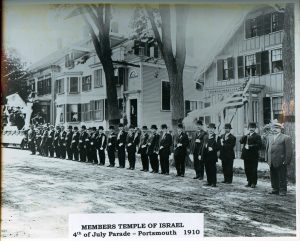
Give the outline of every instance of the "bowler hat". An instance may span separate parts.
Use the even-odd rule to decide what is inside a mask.
[[[203,123],[201,120],[200,121],[199,119],[196,123],[197,125],[201,125],[202,127]]]
[[[183,129],[183,124],[179,123],[177,126],[178,128]]]
[[[117,126],[121,127],[125,126],[121,123]]]
[[[74,130],[78,130],[78,127],[76,126],[75,125]]]
[[[68,129],[72,129],[73,128],[70,124],[70,126],[68,126]]]
[[[112,124],[110,127],[109,125],[109,130],[114,130],[114,126]]]
[[[151,128],[149,129],[153,129],[157,130],[157,126],[155,125],[151,125]]]
[[[130,125],[129,128],[130,129],[134,129],[135,128],[134,125]]]
[[[251,128],[256,128],[256,123],[254,122],[250,122],[248,127]]]
[[[82,129],[86,129],[86,126],[84,125],[81,126]]]
[[[226,123],[224,127],[226,129],[232,129],[231,124],[230,123]]]
[[[167,125],[166,124],[162,124],[161,127],[161,129],[167,129]]]
[[[96,127],[92,127],[92,130],[95,131],[98,129]]]
[[[209,123],[208,128],[212,128],[216,129],[216,127],[214,123]]]
[[[282,129],[284,128],[283,125],[284,124],[277,123],[273,123],[273,127],[278,127]]]
[[[143,130],[147,130],[148,129],[147,126],[143,126],[142,129]]]
[[[100,130],[104,130],[103,126],[99,126],[98,130],[99,129]]]

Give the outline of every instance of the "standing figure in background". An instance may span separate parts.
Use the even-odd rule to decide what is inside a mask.
[[[73,136],[72,134],[71,148],[74,159],[74,161],[79,161],[79,144],[80,134],[77,126],[75,126],[74,129]]]
[[[147,132],[148,129],[147,126],[143,126],[142,129],[142,134],[141,136],[139,145],[138,149],[138,153],[141,155],[142,167],[141,171],[149,172],[149,159],[147,153],[147,143],[149,138],[149,134]]]
[[[157,126],[155,125],[151,125],[151,135],[148,140],[147,145],[148,146],[147,150],[147,154],[149,158],[151,167],[152,169],[151,173],[158,173],[159,169],[158,156],[159,139],[159,135],[157,132]]]
[[[61,129],[59,141],[59,149],[60,157],[61,159],[65,159],[66,157],[66,138],[67,132],[66,132],[64,127],[62,124]]]
[[[55,133],[54,126],[52,125],[50,125],[50,129],[47,140],[48,149],[49,151],[50,157],[54,157],[54,145],[53,145]]]
[[[187,148],[189,144],[189,139],[186,133],[184,132],[182,124],[178,124],[178,128],[177,129],[178,135],[176,139],[176,144],[174,152],[174,157],[177,174],[176,176],[179,176],[184,177],[185,173],[185,161],[187,153]]]
[[[98,134],[96,143],[97,147],[98,154],[99,158],[99,160],[98,164],[101,165],[105,165],[105,151],[107,143],[107,138],[104,132],[104,130],[103,126],[99,126],[98,131],[99,129],[99,134]]]
[[[169,175],[169,157],[171,153],[172,141],[172,137],[170,133],[168,133],[168,128],[166,124],[162,124],[161,127],[163,133],[160,141],[159,148],[159,155],[161,170],[161,174]]]
[[[56,158],[60,158],[61,157],[60,154],[60,148],[59,144],[60,142],[60,138],[61,128],[58,126],[56,126],[56,131],[54,135],[53,145],[54,147]]]
[[[222,166],[224,178],[224,181],[221,182],[229,184],[232,183],[233,173],[233,163],[235,158],[235,154],[234,149],[236,142],[236,137],[230,133],[232,128],[230,123],[226,124],[225,123],[224,130],[225,128],[225,133],[218,138],[218,142],[220,149],[220,158],[222,162]]]
[[[117,138],[117,144],[118,156],[119,164],[118,168],[125,168],[125,157],[126,159],[125,146],[126,142],[127,132],[125,132],[123,124],[120,123],[119,126],[119,132]]]
[[[110,165],[109,163],[108,167],[114,167],[115,165],[115,156],[116,146],[117,140],[116,135],[114,131],[114,126],[110,126],[109,129],[109,133],[107,141],[107,151]]]
[[[80,161],[82,162],[86,162],[87,160],[87,146],[89,141],[88,134],[86,130],[86,126],[82,124],[81,131],[79,139],[79,145]]]
[[[68,131],[65,138],[66,144],[66,149],[68,160],[72,160],[73,159],[72,146],[72,142],[73,130],[72,132],[73,127],[71,126],[69,126],[68,129]]]
[[[31,151],[31,153],[33,156],[36,152],[35,144],[36,140],[36,132],[34,128],[34,125],[31,125],[29,130],[28,131],[28,144]]]
[[[251,123],[250,122],[248,127],[249,133],[245,135],[240,139],[240,143],[243,144],[242,152],[241,157],[244,161],[244,167],[247,179],[247,182],[246,187],[248,187],[255,188],[257,184],[257,171],[259,155],[259,149],[261,148],[262,144],[261,136],[255,132],[256,128],[256,123]]]
[[[126,140],[126,146],[128,157],[129,167],[126,169],[134,170],[135,166],[136,159],[135,155],[136,151],[136,142],[134,141],[135,137],[134,126],[130,125]]]
[[[97,129],[96,127],[92,127],[92,131],[90,135],[89,152],[90,152],[89,156],[90,154],[90,161],[94,164],[98,164],[97,151],[96,146],[97,148],[97,142],[98,136]]]

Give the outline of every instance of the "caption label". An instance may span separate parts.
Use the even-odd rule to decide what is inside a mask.
[[[122,240],[146,240],[159,239],[163,238],[165,240],[196,240],[203,239],[203,228],[204,219],[203,214],[197,213],[137,213],[133,214],[69,214],[69,238],[79,240],[83,239],[85,240],[89,239]]]

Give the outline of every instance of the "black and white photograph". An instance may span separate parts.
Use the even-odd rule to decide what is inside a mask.
[[[298,0],[264,1],[192,1],[187,3],[174,1],[81,1],[3,0],[2,6],[1,93],[1,239],[78,239],[83,233],[77,231],[70,237],[69,219],[74,214],[114,215],[137,214],[141,219],[167,213],[188,218],[185,214],[203,214],[203,230],[189,229],[186,221],[165,221],[159,224],[162,232],[143,232],[143,224],[136,224],[137,233],[126,230],[131,238],[166,240],[184,227],[183,240],[230,237],[277,238],[299,239],[297,194],[296,177],[299,154],[296,144],[299,139],[298,90],[300,71],[299,45],[300,41],[300,9]],[[121,240],[124,233],[95,233],[100,239]]]

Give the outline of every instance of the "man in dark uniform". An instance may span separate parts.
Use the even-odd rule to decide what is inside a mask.
[[[203,130],[203,124],[201,120],[198,120],[196,124],[197,126],[197,130],[194,135],[192,139],[192,151],[193,155],[194,167],[196,174],[197,175],[193,178],[203,180],[204,174],[204,166],[203,155],[204,139],[207,138],[207,132]]]
[[[78,127],[76,126],[75,125],[74,130],[72,137],[71,146],[72,153],[74,157],[74,161],[78,161],[79,159],[79,142],[80,134],[78,130]]]
[[[49,133],[49,129],[45,124],[42,136],[41,149],[42,147],[43,156],[46,156],[47,158],[48,154],[48,150],[49,152],[48,145],[48,139]]]
[[[72,160],[73,159],[72,146],[71,148],[72,140],[73,133],[72,128],[73,130],[72,126],[69,126],[68,129],[65,139],[66,143],[66,149],[68,160]]]
[[[234,149],[236,142],[236,137],[230,133],[232,128],[230,123],[228,123],[224,125],[225,133],[218,138],[218,144],[220,148],[220,158],[222,162],[222,166],[224,178],[224,181],[221,183],[228,183],[228,184],[232,183],[233,173],[233,162],[235,158],[235,154]]]
[[[256,128],[256,123],[249,123],[249,134],[245,135],[240,139],[240,143],[243,144],[242,152],[241,157],[244,161],[244,167],[247,178],[247,182],[248,182],[246,186],[247,187],[255,188],[257,184],[257,171],[259,155],[259,149],[261,148],[262,144],[261,136],[255,132]]]
[[[38,129],[36,136],[36,146],[37,150],[39,153],[39,155],[42,155],[43,151],[42,150],[41,144],[42,140],[42,136],[43,132],[41,124],[40,126],[39,124]]]
[[[88,135],[86,139],[86,158],[87,158],[86,162],[91,162],[91,163],[93,162],[92,158],[92,154],[94,154],[90,151],[91,145],[91,137],[93,133],[92,127],[90,127],[87,129],[87,133]]]
[[[125,152],[125,148],[127,133],[125,132],[123,124],[120,123],[119,126],[119,132],[117,138],[117,147],[118,153],[119,167],[117,168],[125,168],[125,157],[126,159]]]
[[[98,164],[101,165],[105,165],[105,150],[107,143],[107,138],[105,134],[104,135],[104,130],[103,126],[99,126],[99,133],[97,137],[96,146],[97,144],[97,149],[99,157],[99,161]]]
[[[141,171],[149,171],[149,159],[147,153],[147,143],[149,138],[149,134],[147,132],[147,126],[143,126],[142,129],[142,134],[140,140],[139,148],[138,149],[138,153],[141,155],[142,167]]]
[[[109,128],[109,132],[110,132],[108,137],[107,144],[107,151],[110,165],[109,163],[108,167],[114,167],[115,165],[115,153],[117,141],[115,132],[114,131],[114,126],[110,126]]]
[[[126,142],[126,146],[128,157],[129,167],[126,169],[134,170],[135,166],[136,158],[135,154],[136,152],[136,146],[138,141],[139,140],[135,138],[134,126],[132,125],[129,126],[129,131],[127,135]]]
[[[89,141],[88,134],[86,130],[86,126],[84,124],[81,128],[81,131],[79,139],[79,145],[80,161],[82,162],[86,162],[87,160],[87,145]]]
[[[169,155],[171,154],[172,138],[171,134],[169,133],[168,132],[168,128],[166,124],[162,124],[161,127],[163,133],[162,134],[159,145],[159,155],[161,170],[161,174],[169,175]]]
[[[60,157],[61,159],[65,159],[66,157],[66,138],[67,132],[63,129],[65,129],[63,125],[62,124],[61,129],[59,141],[59,151]]]
[[[50,125],[50,129],[47,140],[47,144],[50,155],[50,157],[54,157],[54,145],[53,145],[55,133],[54,126],[52,125]]]
[[[89,150],[90,154],[90,159],[93,164],[98,164],[97,152],[97,148],[96,150],[98,136],[97,129],[96,127],[92,127],[92,133],[90,135],[90,141],[89,146],[90,146]]]
[[[33,156],[36,152],[35,144],[36,140],[36,131],[34,129],[34,125],[31,125],[29,130],[28,131],[28,144],[31,151],[31,153]]]
[[[56,126],[56,131],[54,135],[53,145],[54,147],[56,158],[60,158],[60,148],[59,144],[60,140],[60,136],[61,130],[59,126]]]
[[[189,140],[187,134],[184,132],[182,124],[178,124],[178,130],[177,128],[178,135],[176,139],[176,144],[174,152],[174,157],[177,174],[176,176],[179,176],[184,177],[185,171],[185,160],[187,153],[187,148],[189,144]]]
[[[158,155],[159,143],[159,135],[157,132],[157,126],[155,125],[151,125],[151,135],[148,140],[147,144],[148,146],[147,150],[147,154],[149,158],[151,167],[152,169],[151,173],[158,173],[159,169]]]

